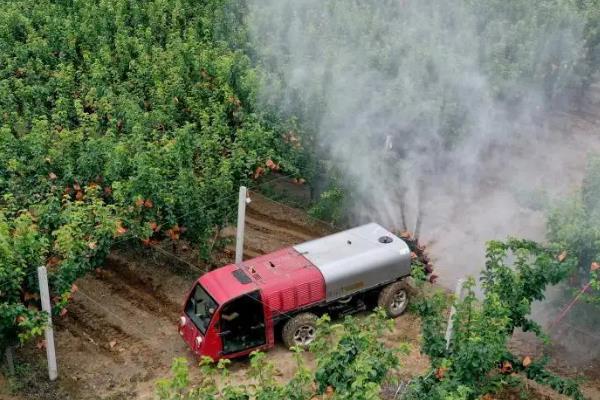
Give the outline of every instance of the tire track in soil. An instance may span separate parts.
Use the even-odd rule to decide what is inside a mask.
[[[169,376],[170,363],[174,357],[186,357],[191,365],[197,362],[176,332],[176,322],[180,309],[179,301],[193,281],[178,274],[171,268],[168,260],[152,261],[142,255],[124,254],[117,255],[113,253],[108,258],[105,268],[95,277],[89,276],[77,282],[82,292],[100,302],[100,306],[76,294],[73,302],[68,306],[69,315],[57,324],[60,339],[59,358],[69,352],[78,352],[62,364],[63,372],[70,369],[78,378],[62,385],[76,400],[117,399],[154,399],[154,380],[162,376]],[[250,211],[246,234],[246,251],[261,253],[331,233],[315,226],[298,229],[293,226],[305,222],[310,225],[309,217],[298,218],[289,210],[288,217],[296,222],[288,223],[276,216],[284,210],[277,205],[271,214],[272,203],[265,203],[261,212]],[[277,367],[283,380],[290,378],[296,366],[291,353],[279,344],[266,355]],[[397,331],[404,333],[403,341],[418,337],[418,328],[408,314],[396,320]],[[237,360],[232,364],[230,381],[247,382],[245,374],[248,360]],[[405,372],[411,376],[415,372],[414,364],[424,368],[427,364],[416,349],[403,364],[412,366]],[[190,368],[192,382],[199,378],[201,371],[196,368]],[[257,196],[253,195],[253,206],[257,207]],[[117,345],[111,348],[109,343],[117,340]],[[398,334],[393,336],[394,344],[399,338]],[[309,366],[313,362],[308,354]]]
[[[294,241],[306,241],[310,240],[316,236],[290,229],[287,229],[278,225],[273,223],[273,221],[269,221],[261,220],[262,216],[254,214],[256,212],[249,212],[246,218],[246,226],[259,231],[277,235],[292,239]]]
[[[79,400],[103,399],[140,398],[140,389],[153,392],[154,380],[167,374],[173,357],[187,356],[186,349],[177,332],[176,322],[182,307],[178,302],[183,295],[182,287],[188,288],[191,283],[189,279],[177,274],[166,265],[158,265],[137,255],[132,260],[128,255],[114,252],[106,259],[105,268],[77,281],[80,290],[68,306],[68,315],[57,323],[57,348],[60,362],[67,377],[63,382],[66,391]]]
[[[160,291],[161,285],[155,285],[153,277],[144,277],[138,273],[130,269],[124,262],[113,256],[109,256],[106,262],[104,270],[99,275],[99,279],[108,285],[113,292],[129,301],[136,306],[152,314],[157,314],[165,317],[165,311],[169,314],[169,321],[176,321],[181,310],[181,305],[173,301]]]
[[[246,210],[244,254],[245,259],[259,256],[283,247],[297,244],[332,233],[333,229],[326,224],[311,218],[303,212],[283,204],[277,203],[260,194],[253,192],[251,195],[252,201]],[[222,237],[235,238],[235,226],[230,226],[223,229],[221,233]],[[235,253],[235,243],[226,246],[227,253],[231,254]]]
[[[116,345],[112,349],[110,343],[114,341],[121,348],[125,348],[136,353],[143,353],[147,354],[152,352],[152,348],[144,343],[143,338],[135,336],[123,330],[122,327],[109,321],[101,314],[86,306],[82,303],[81,299],[77,299],[68,306],[69,313],[66,319],[57,324],[62,329],[68,330],[74,337],[78,337],[95,345],[99,351],[114,358],[117,363],[124,363],[123,355],[118,352]]]
[[[264,227],[268,227],[272,233],[282,232],[286,232],[300,238],[304,238],[308,240],[312,238],[319,237],[331,232],[332,228],[324,223],[312,218],[305,213],[293,208],[282,204],[276,203],[265,197],[259,194],[253,193],[251,202],[246,211],[247,215],[252,218],[261,222]]]

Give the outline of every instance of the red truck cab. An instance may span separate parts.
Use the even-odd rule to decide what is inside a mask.
[[[276,327],[280,327],[286,345],[307,345],[314,339],[316,332],[316,315],[331,309],[359,309],[365,295],[379,293],[379,303],[386,307],[390,317],[402,313],[408,301],[406,288],[402,279],[410,274],[410,252],[405,242],[376,224],[369,224],[271,253],[237,264],[230,264],[207,273],[198,279],[187,296],[178,332],[196,355],[210,357],[215,360],[243,356],[255,350],[263,350],[274,346]]]

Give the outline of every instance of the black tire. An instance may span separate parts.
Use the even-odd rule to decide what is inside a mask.
[[[389,284],[380,291],[378,299],[378,306],[382,308],[390,318],[395,318],[403,314],[407,307],[409,302],[409,289],[407,283],[403,281],[400,281]]]
[[[286,322],[282,330],[282,338],[285,345],[288,349],[295,346],[299,346],[306,349],[311,342],[315,340],[317,325],[317,316],[307,312],[296,315]]]

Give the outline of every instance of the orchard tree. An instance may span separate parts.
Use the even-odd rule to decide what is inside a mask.
[[[587,299],[593,302],[599,302],[600,287],[598,277],[600,269],[600,156],[594,156],[589,160],[582,186],[573,196],[562,201],[551,210],[549,214],[547,224],[549,240],[562,246],[573,256],[577,259],[577,268],[573,271],[575,275],[575,283],[579,286],[583,286],[589,282],[592,289]]]

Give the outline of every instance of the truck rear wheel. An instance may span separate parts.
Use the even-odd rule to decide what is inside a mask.
[[[282,338],[284,343],[287,348],[297,346],[305,348],[316,339],[317,316],[311,313],[301,313],[288,320],[285,324],[282,331]]]
[[[394,282],[383,288],[379,294],[378,301],[378,306],[384,309],[389,318],[394,318],[400,316],[407,308],[409,300],[409,295],[407,285],[403,280],[398,282]]]

